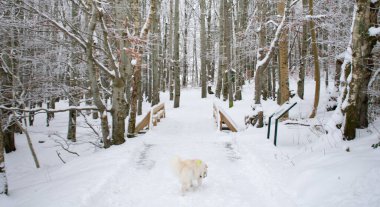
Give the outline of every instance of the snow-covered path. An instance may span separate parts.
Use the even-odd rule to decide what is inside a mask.
[[[82,207],[103,206],[208,206],[295,206],[289,196],[276,185],[262,163],[253,157],[244,157],[249,152],[242,146],[238,146],[235,134],[222,132],[217,132],[212,115],[212,99],[192,101],[194,95],[190,93],[183,93],[185,97],[181,97],[181,107],[177,109],[167,106],[167,117],[156,127],[144,135],[132,140],[128,140],[126,145],[131,144],[136,146],[130,156],[126,156],[125,160],[114,175],[95,192],[85,198],[82,202]],[[201,187],[182,196],[180,192],[180,184],[172,172],[170,164],[171,160],[175,155],[184,158],[199,158],[208,163],[209,169],[208,176]],[[118,156],[123,157],[123,153]]]
[[[6,163],[9,188],[9,196],[0,196],[0,207],[79,207],[104,207],[108,206],[139,207],[163,206],[167,207],[190,206],[218,206],[317,207],[321,206],[334,207],[340,206],[351,207],[361,206],[376,207],[380,204],[379,172],[380,150],[371,148],[372,143],[378,143],[380,137],[371,130],[360,130],[361,137],[354,141],[346,142],[341,140],[339,131],[332,131],[326,134],[313,127],[291,127],[281,124],[277,148],[273,146],[273,138],[266,139],[266,128],[257,128],[251,127],[238,133],[220,132],[216,130],[212,114],[213,100],[222,107],[227,103],[211,97],[200,99],[200,88],[182,90],[180,108],[174,109],[165,92],[161,99],[166,103],[167,117],[155,127],[145,134],[133,139],[127,139],[127,143],[104,150],[89,144],[99,139],[83,123],[83,119],[78,122],[78,143],[66,142],[65,135],[67,131],[67,113],[57,113],[49,128],[45,126],[45,114],[36,115],[35,126],[28,127],[42,168],[36,169],[29,151],[25,136],[21,134],[16,136],[17,151],[6,155]],[[204,160],[209,166],[208,176],[201,187],[182,196],[180,189],[180,184],[171,169],[171,160],[176,156],[192,159],[197,158]],[[245,100],[235,102],[234,108],[228,109],[224,108],[239,126],[244,128],[242,117],[249,112],[253,92],[247,87],[244,91]],[[297,105],[290,115],[294,117],[302,117],[313,104],[313,99],[309,98]],[[321,111],[317,120],[304,119],[308,124],[325,122],[331,114]],[[267,114],[271,114],[279,106],[273,101],[267,101],[263,107]],[[66,144],[73,151],[78,152],[80,156],[64,151],[61,144]],[[63,101],[58,104],[62,107],[67,107],[68,103]],[[99,120],[91,120],[96,128]],[[59,152],[66,164],[57,156]],[[151,107],[144,104],[145,111]],[[380,127],[380,120],[374,124]]]

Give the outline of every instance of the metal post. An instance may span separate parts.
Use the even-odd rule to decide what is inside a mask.
[[[277,135],[278,121],[278,117],[275,121],[275,129],[274,142],[275,147],[276,145],[277,139]]]
[[[271,138],[270,137],[270,135],[271,121],[272,117],[276,114],[274,113],[269,117],[268,130],[267,135],[267,139]]]
[[[277,134],[278,120],[284,115],[298,103],[296,102],[286,110],[279,116],[276,118],[275,127],[275,131],[274,144],[276,147],[277,138]]]

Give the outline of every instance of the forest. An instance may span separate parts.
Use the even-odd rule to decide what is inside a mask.
[[[41,168],[34,145],[38,145],[38,131],[46,130],[58,120],[65,126],[65,133],[55,134],[68,146],[82,139],[80,122],[97,137],[95,145],[98,149],[110,150],[117,145],[129,145],[128,141],[143,137],[136,128],[148,109],[164,102],[167,112],[189,105],[199,106],[195,102],[212,99],[225,106],[227,114],[237,110],[244,111],[239,119],[244,120],[245,130],[266,130],[268,119],[273,112],[266,107],[268,103],[277,108],[293,102],[305,103],[305,97],[310,97],[305,114],[296,118],[289,111],[279,122],[291,120],[293,125],[310,125],[317,119],[325,134],[339,133],[338,138],[343,144],[353,142],[361,136],[361,130],[372,131],[377,138],[367,145],[372,150],[380,146],[380,124],[376,124],[380,113],[380,38],[379,15],[380,1],[374,0],[168,0],[0,0],[0,194],[9,194],[7,176],[7,157],[18,151],[17,141],[23,135],[27,141],[27,157],[32,153],[33,163],[37,168]],[[198,92],[191,98],[183,98],[193,90]],[[60,148],[71,154],[75,153],[61,144]],[[150,149],[149,144],[144,143],[145,148]],[[58,157],[65,163],[57,150]],[[250,103],[242,106],[244,100]]]

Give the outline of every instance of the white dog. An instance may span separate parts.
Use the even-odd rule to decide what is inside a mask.
[[[196,180],[198,188],[202,183],[202,179],[204,179],[207,175],[207,169],[208,167],[206,163],[201,160],[197,159],[191,160],[181,160],[180,158],[176,157],[173,161],[173,168],[180,181],[182,185],[182,196],[188,190],[194,186],[193,184]]]

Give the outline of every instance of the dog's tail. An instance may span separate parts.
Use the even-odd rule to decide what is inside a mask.
[[[172,169],[175,174],[178,175],[180,170],[180,165],[181,161],[180,157],[176,156],[173,158],[172,157],[171,163]]]

